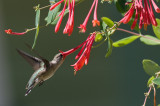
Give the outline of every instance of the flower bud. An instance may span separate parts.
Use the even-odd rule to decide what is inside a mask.
[[[100,34],[96,34],[95,41],[96,42],[100,42],[103,38],[104,37]]]

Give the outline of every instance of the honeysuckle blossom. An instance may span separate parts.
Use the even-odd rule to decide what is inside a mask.
[[[20,32],[22,33],[16,32],[12,32],[12,29],[9,29],[4,31],[8,34],[15,35],[23,35],[27,33],[28,32]]]
[[[67,34],[67,32],[69,36],[72,34],[74,25],[74,10],[75,2],[76,1],[72,0],[72,3],[70,3],[70,0],[69,1],[69,7],[68,7],[69,9],[69,13],[68,20],[65,27],[63,31],[64,34]],[[71,6],[71,4],[72,4],[72,5]]]
[[[94,7],[95,5],[94,16],[92,21],[93,25],[94,28],[97,24],[99,27],[100,23],[97,18],[97,10],[98,4],[98,0],[94,0],[89,12],[83,23],[84,24],[82,24],[79,26],[80,30],[80,32],[85,33],[86,32],[86,28],[89,18]]]
[[[94,12],[94,16],[92,21],[93,27],[97,26],[95,25],[100,26],[100,23],[97,18],[97,10],[98,4],[98,0],[96,0],[96,3]]]
[[[64,13],[66,9],[66,5],[68,1],[68,7],[69,13],[68,20],[65,27],[63,31],[64,34],[68,34],[70,36],[72,34],[74,25],[74,12],[75,0],[66,0],[63,8],[61,14],[60,12],[59,17],[60,17],[55,27],[55,32],[58,32],[63,18]],[[98,0],[94,0],[90,10],[86,18],[83,23],[83,25],[82,23],[79,27],[80,29],[81,30],[79,31],[84,33],[86,30],[87,23],[91,14],[92,11],[95,5],[95,7],[94,14],[92,22],[93,23],[93,27],[95,27],[97,24],[99,27],[100,23],[97,18],[97,14]],[[56,3],[50,7],[50,10],[52,10],[56,7],[63,2],[64,2],[64,0],[60,0],[60,1]]]
[[[70,0],[66,0],[63,8],[60,14],[59,15],[60,18],[59,19],[55,27],[55,32],[57,33],[59,30],[63,17],[64,13],[66,9],[67,1],[68,1],[68,5],[69,15],[68,20],[63,32],[64,34],[68,34],[70,36],[71,35],[73,31],[74,21],[74,12],[75,0]],[[64,1],[65,0],[62,0],[56,3],[50,7],[50,10],[52,10]]]
[[[94,33],[93,33],[90,35],[89,36],[86,40],[86,41],[83,42],[83,43],[76,47],[65,52],[61,51],[60,51],[64,57],[65,57],[72,53],[81,47],[82,47],[78,54],[76,55],[75,59],[78,59],[76,63],[70,66],[73,66],[75,71],[75,73],[79,70],[85,65],[83,64],[87,65],[89,60],[91,49],[93,43],[96,35],[95,31]]]
[[[157,13],[160,13],[160,10],[154,1],[155,0],[131,0],[133,1],[129,3],[132,3],[131,7],[128,11],[124,16],[125,17],[121,19],[120,22],[126,24],[129,22],[132,17],[135,11],[135,17],[131,27],[131,29],[134,29],[139,18],[139,27],[141,30],[142,26],[143,25],[144,25],[144,29],[147,30],[147,26],[150,24],[155,25],[153,26],[157,26],[157,24],[153,11],[152,4],[154,8]],[[129,4],[128,2],[127,4]]]

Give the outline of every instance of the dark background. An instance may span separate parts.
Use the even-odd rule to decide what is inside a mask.
[[[0,0],[0,70],[0,106],[62,106],[142,106],[144,99],[144,92],[149,91],[146,85],[149,77],[143,70],[142,63],[142,59],[150,59],[160,64],[159,54],[160,50],[160,46],[149,46],[145,45],[138,40],[131,44],[121,48],[113,48],[113,53],[108,59],[104,58],[105,54],[107,51],[107,43],[105,43],[101,46],[95,49],[92,49],[89,64],[85,66],[78,72],[76,76],[73,75],[73,69],[70,65],[74,64],[75,62],[74,58],[77,52],[67,57],[64,63],[58,70],[52,78],[45,82],[43,86],[34,88],[31,93],[26,98],[24,95],[25,91],[25,86],[33,72],[29,64],[21,57],[20,57],[16,51],[16,48],[23,50],[33,55],[33,54],[25,45],[25,43],[32,45],[34,38],[35,31],[30,32],[23,36],[14,36],[5,34],[4,31],[6,29],[13,29],[13,31],[22,32],[27,28],[34,28],[34,23],[35,13],[32,7],[41,4],[41,8],[43,6],[48,5],[48,0]],[[79,24],[82,24],[91,6],[92,2],[90,0],[86,0],[80,4],[75,7],[75,25],[73,34],[69,37],[67,35],[63,35],[62,32],[67,20],[68,16],[65,17],[62,23],[60,30],[56,35],[54,32],[54,26],[50,26],[46,28],[40,29],[40,32],[35,49],[44,57],[51,61],[56,52],[57,54],[59,49],[64,50],[62,51],[68,50],[78,45],[86,39],[89,34],[97,29],[92,27],[91,21],[93,16],[93,13],[91,16],[87,26],[87,32],[83,34],[78,33],[78,28]],[[103,16],[107,16],[113,20],[118,21],[123,17],[117,11],[115,6],[107,3],[103,4],[99,3],[98,12],[98,19]],[[112,36],[112,40],[115,41],[121,38],[126,37],[131,35],[118,31]],[[48,12],[48,9],[46,9],[41,11],[41,25],[45,25],[44,19]],[[153,106],[153,92],[152,92],[147,102],[147,106]],[[147,32],[143,32],[143,34],[149,34],[153,35],[150,25]],[[129,29],[130,31],[130,26],[126,25],[122,25],[121,28]],[[160,103],[159,98],[160,93],[157,91],[157,102]],[[159,15],[155,14],[159,17]]]

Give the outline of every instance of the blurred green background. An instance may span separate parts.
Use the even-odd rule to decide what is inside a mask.
[[[73,69],[70,65],[74,64],[75,62],[74,58],[77,52],[67,57],[64,63],[58,70],[54,76],[43,84],[43,86],[34,88],[31,93],[26,98],[24,95],[25,91],[25,87],[29,79],[33,72],[31,66],[16,52],[16,48],[23,50],[33,55],[33,54],[25,45],[25,43],[32,45],[34,38],[35,31],[30,32],[23,36],[11,36],[4,33],[4,29],[13,29],[13,31],[22,32],[27,28],[31,28],[34,27],[34,23],[35,13],[32,7],[38,4],[42,6],[48,5],[48,0],[4,0],[0,0],[0,106],[70,106],[142,106],[144,99],[144,92],[148,91],[146,84],[149,77],[143,70],[142,65],[142,59],[150,59],[160,64],[159,54],[160,50],[160,46],[148,46],[143,44],[138,40],[131,44],[121,48],[113,48],[113,53],[108,59],[104,58],[105,54],[107,51],[107,43],[105,43],[101,46],[95,49],[92,49],[89,64],[85,66],[78,72],[76,76],[73,75]],[[54,26],[50,26],[46,28],[40,29],[40,32],[35,49],[44,57],[51,61],[53,57],[58,51],[60,49],[64,51],[72,48],[78,45],[86,39],[89,34],[97,29],[92,27],[91,21],[94,14],[91,15],[90,20],[87,27],[87,33],[83,34],[78,34],[78,28],[79,24],[82,24],[91,6],[92,2],[90,0],[86,0],[80,4],[76,6],[75,11],[75,25],[73,34],[69,37],[67,35],[63,35],[62,32],[67,20],[68,16],[65,17],[62,23],[60,30],[56,35],[54,32]],[[98,18],[106,16],[116,21],[120,20],[123,17],[117,11],[115,6],[107,3],[103,4],[99,3],[98,12]],[[121,38],[126,37],[131,35],[118,31],[112,36],[112,40],[115,41]],[[46,9],[41,11],[41,25],[45,25],[44,19],[48,12],[48,9]],[[153,91],[150,97],[147,102],[147,106],[153,106]],[[143,32],[143,34],[152,34],[151,25],[147,32]],[[160,93],[158,90],[157,95],[157,103],[160,103]],[[130,26],[126,25],[122,25],[121,28],[130,29]],[[158,13],[157,17],[160,15]]]

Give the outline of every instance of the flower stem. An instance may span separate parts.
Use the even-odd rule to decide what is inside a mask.
[[[134,35],[141,36],[145,36],[134,32],[132,32],[121,28],[117,28],[117,30],[129,33]]]
[[[145,106],[147,99],[150,94],[152,87],[150,87],[148,92],[147,92],[145,97],[144,104],[141,106]]]
[[[154,86],[154,106],[156,106],[156,90]]]
[[[153,81],[150,85],[149,91],[146,93],[144,103],[142,106],[145,106],[146,104],[147,99],[150,94],[152,87],[154,90],[154,106],[156,106],[156,90],[154,86],[154,85]],[[157,73],[156,78],[158,78],[160,74],[160,73]]]

